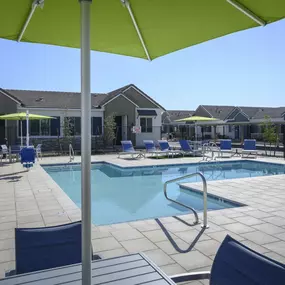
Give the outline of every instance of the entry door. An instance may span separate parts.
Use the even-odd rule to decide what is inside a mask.
[[[6,143],[5,138],[5,120],[0,120],[0,145],[3,144],[5,144]]]
[[[116,145],[121,145],[122,137],[122,116],[117,116],[115,117],[116,129]]]
[[[239,139],[239,136],[240,130],[239,126],[235,126],[235,139]]]

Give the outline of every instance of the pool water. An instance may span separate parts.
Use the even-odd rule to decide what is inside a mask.
[[[176,204],[172,203],[165,198],[163,192],[163,184],[167,181],[188,174],[199,171],[203,173],[207,181],[262,176],[268,175],[285,174],[285,166],[280,164],[272,164],[260,162],[244,161],[236,162],[214,162],[209,163],[174,165],[143,167],[122,168],[106,163],[97,163],[92,165],[91,185],[92,193],[92,220],[95,225],[103,225],[145,219],[179,215],[180,214],[187,214],[189,210]],[[55,181],[77,205],[81,208],[81,167],[78,165],[54,165],[43,167],[47,172]],[[177,183],[168,184],[168,189],[169,197],[192,207],[198,211],[203,211],[203,200],[202,194],[198,192],[181,189]],[[208,210],[215,210],[241,206],[240,204],[220,198],[208,195]],[[200,181],[198,177],[179,181],[179,183],[192,182]]]

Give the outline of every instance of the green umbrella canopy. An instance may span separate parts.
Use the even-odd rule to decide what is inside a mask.
[[[20,112],[22,113],[16,113],[4,115],[0,116],[0,119],[5,120],[26,120],[27,114],[24,112]],[[29,114],[29,120],[33,120],[50,119],[54,119],[53,117],[40,115],[34,114]]]
[[[191,117],[184,118],[182,119],[176,120],[176,122],[192,122],[207,121],[215,121],[219,119],[206,117],[198,116],[193,116]]]
[[[241,0],[237,1],[231,0],[175,0],[130,0],[130,6],[148,51],[150,59],[154,59],[165,54],[238,31],[255,27],[261,24],[268,24],[281,19],[285,17],[285,0]],[[125,55],[142,58],[148,58],[135,29],[127,8],[122,4],[123,0],[93,0],[91,13],[91,49],[94,50]],[[38,0],[42,4],[36,9],[20,41],[31,42],[71,47],[80,47],[80,6],[78,0]],[[12,40],[17,40],[31,9],[32,0],[9,1],[3,0],[0,4],[0,37]],[[252,12],[260,20],[259,24],[239,10],[229,2],[246,7],[246,11]]]

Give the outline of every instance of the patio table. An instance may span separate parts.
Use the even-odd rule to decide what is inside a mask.
[[[138,253],[124,256],[106,259],[98,260],[92,262],[92,284],[125,285],[145,284],[152,285],[175,285],[175,283],[152,262],[143,254]],[[30,284],[37,285],[53,285],[57,284],[74,285],[81,285],[81,264],[76,264],[40,271],[18,275],[0,280],[0,285],[19,285],[24,284],[26,285]]]

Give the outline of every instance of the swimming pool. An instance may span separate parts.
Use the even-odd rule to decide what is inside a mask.
[[[163,192],[163,185],[166,181],[191,173],[199,171],[203,173],[208,181],[215,180],[220,180],[280,174],[285,174],[285,166],[280,164],[276,164],[248,161],[237,161],[233,162],[212,162],[208,163],[172,165],[144,167],[133,167],[123,168],[106,163],[97,163],[92,165],[92,173],[91,177],[92,191],[92,220],[94,224],[101,225],[145,219],[186,214],[189,210],[172,203],[165,198]],[[81,180],[80,173],[82,168],[78,165],[69,165],[55,165],[43,167],[54,180],[79,207],[81,206],[81,196],[80,187]],[[203,202],[201,193],[181,189],[177,183],[173,183],[168,186],[168,191],[170,198],[177,200],[196,209],[198,212],[203,210]],[[222,199],[218,199],[210,194],[208,197],[208,210],[215,210],[240,206],[240,204]],[[199,181],[199,178],[195,177],[181,182],[194,182]]]

